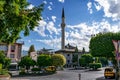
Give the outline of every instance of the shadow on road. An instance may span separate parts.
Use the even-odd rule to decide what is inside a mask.
[[[111,78],[107,79],[103,78],[105,77],[100,77],[95,80],[116,80],[114,79],[109,79]]]

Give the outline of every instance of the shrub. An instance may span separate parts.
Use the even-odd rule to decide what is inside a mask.
[[[0,75],[4,75],[8,74],[8,70],[4,69],[0,69]]]
[[[0,64],[0,71],[2,68],[2,64]]]
[[[22,68],[19,73],[19,75],[25,75],[26,74],[25,69],[26,68]]]
[[[82,54],[80,59],[79,60],[79,64],[84,67],[86,68],[89,67],[89,63],[92,63],[93,61],[93,57],[90,53],[88,54]]]
[[[37,63],[40,68],[48,66],[51,66],[52,65],[52,61],[51,56],[52,55],[42,54],[38,56],[37,59]]]
[[[27,73],[23,72],[19,72],[19,75],[25,75]]]
[[[63,67],[66,63],[66,59],[64,55],[60,54],[56,53],[58,54],[53,54],[52,57],[52,65],[56,67]]]
[[[102,67],[102,64],[100,63],[91,63],[90,62],[89,67],[95,70],[97,70],[97,69]]]
[[[42,69],[38,68],[32,68],[31,71],[40,71]]]

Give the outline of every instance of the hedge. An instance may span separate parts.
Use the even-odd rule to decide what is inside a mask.
[[[102,64],[100,63],[91,63],[90,62],[89,67],[95,70],[97,70],[97,69],[102,67]]]

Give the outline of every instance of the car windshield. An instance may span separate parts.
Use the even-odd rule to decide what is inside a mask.
[[[112,69],[105,69],[105,71],[113,72],[112,71],[114,70]]]

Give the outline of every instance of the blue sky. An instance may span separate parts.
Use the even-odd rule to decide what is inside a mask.
[[[38,26],[33,30],[35,31],[31,31],[29,36],[25,37],[21,34],[22,39],[19,41],[24,41],[23,50],[28,50],[30,46],[30,45],[34,45],[36,50],[39,50],[43,48],[50,48],[56,50],[60,49],[61,47],[61,25],[60,27],[61,21],[61,12],[63,7],[64,7],[65,13],[65,21],[66,25],[65,30],[65,44],[69,44],[68,43],[74,46],[78,46],[78,47],[81,51],[84,46],[85,48],[86,49],[84,50],[89,51],[89,42],[92,34],[96,34],[100,32],[116,32],[120,31],[120,0],[28,0],[31,4],[27,7],[31,9],[35,6],[37,6],[42,3],[45,3],[44,10],[42,13],[42,19],[44,20],[39,21],[39,26]]]

